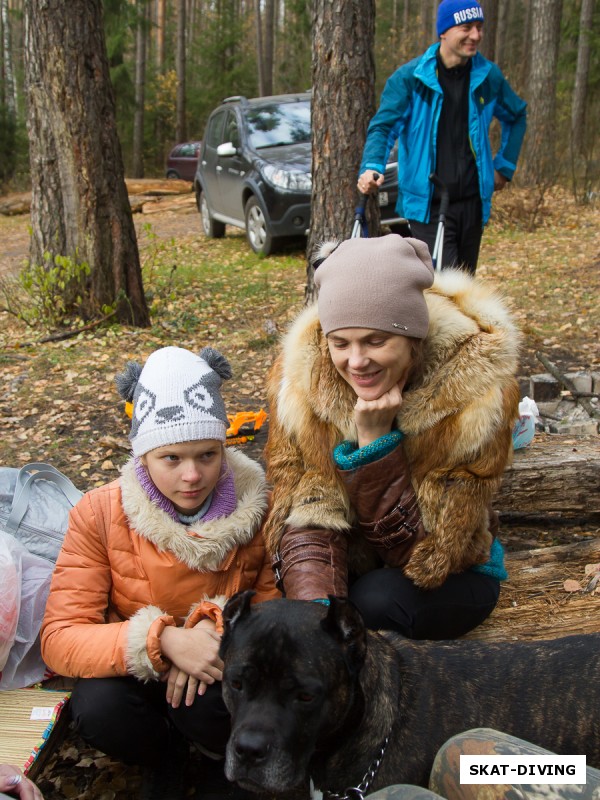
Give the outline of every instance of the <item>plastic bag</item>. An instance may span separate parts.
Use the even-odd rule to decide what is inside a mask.
[[[0,593],[0,675],[4,668],[15,639],[19,614],[20,600],[20,575],[14,562],[7,542],[1,537],[0,542],[0,585],[2,589]]]
[[[530,444],[534,437],[535,433],[536,422],[539,418],[539,411],[535,402],[526,395],[519,404],[519,418],[514,427],[512,435],[513,445],[513,449],[520,449]]]
[[[2,553],[9,553],[14,573],[18,595],[18,606],[13,608],[12,614],[19,614],[14,638],[0,676],[0,690],[23,688],[43,680],[51,675],[41,656],[39,633],[45,610],[54,565],[45,559],[33,554],[10,534],[0,530],[0,546]]]

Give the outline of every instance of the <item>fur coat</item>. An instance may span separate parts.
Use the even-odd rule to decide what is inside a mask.
[[[260,530],[267,506],[267,486],[262,468],[239,451],[226,449],[225,457],[234,477],[238,508],[229,516],[183,526],[151,501],[136,477],[133,459],[125,465],[120,479],[87,493],[71,512],[69,527],[54,572],[41,634],[43,660],[58,674],[74,677],[107,677],[130,674],[143,680],[156,679],[165,666],[161,661],[159,636],[165,624],[182,625],[197,603],[207,599],[220,606],[238,590],[255,589],[255,602],[278,596]]]
[[[416,545],[403,571],[420,586],[439,585],[450,572],[457,572],[487,560],[492,539],[490,532],[490,502],[512,453],[512,429],[518,413],[519,392],[515,378],[520,337],[509,312],[500,296],[484,283],[458,270],[438,272],[433,285],[425,294],[430,318],[429,332],[424,342],[422,373],[405,391],[396,423],[406,436],[402,442],[427,537]],[[284,530],[314,527],[347,533],[350,538],[349,568],[359,575],[375,565],[371,548],[352,533],[356,518],[332,457],[332,449],[343,440],[357,441],[353,412],[356,396],[334,367],[319,323],[316,304],[302,311],[284,338],[281,352],[269,376],[270,427],[267,448],[267,475],[273,486],[272,504],[265,528],[266,547],[275,555]]]

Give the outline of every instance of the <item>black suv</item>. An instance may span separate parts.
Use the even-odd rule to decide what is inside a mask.
[[[311,194],[311,149],[310,92],[250,99],[235,97],[226,99],[211,115],[207,124],[194,182],[197,203],[202,219],[203,230],[208,237],[218,238],[224,235],[226,223],[245,229],[250,245],[255,252],[265,255],[272,253],[281,238],[305,236],[309,225]]]

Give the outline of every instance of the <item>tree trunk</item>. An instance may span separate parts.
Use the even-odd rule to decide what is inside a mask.
[[[178,0],[177,23],[177,40],[176,61],[177,83],[176,106],[176,138],[178,142],[183,142],[187,138],[186,113],[186,48],[185,44],[186,22],[186,0]]]
[[[156,29],[155,33],[156,39],[156,65],[157,73],[163,74],[165,66],[165,36],[166,14],[166,0],[157,0],[157,10]]]
[[[525,182],[531,185],[548,185],[556,178],[555,146],[556,142],[556,102],[557,68],[560,23],[562,10],[562,0],[532,0],[531,51],[531,57],[528,87],[528,129],[525,141],[524,176]]]
[[[13,67],[13,63],[11,38],[11,28],[9,14],[9,4],[8,0],[1,0],[0,10],[1,14],[2,40],[3,55],[2,62],[3,66],[4,88],[4,98],[9,116],[16,123],[17,113],[17,90]]]
[[[585,112],[587,96],[587,90],[591,50],[590,35],[592,28],[592,24],[594,5],[594,0],[582,0],[580,18],[578,52],[572,107],[571,130],[571,138],[573,153],[576,157],[583,156],[585,123]]]
[[[328,0],[314,0],[313,31],[312,172],[313,184],[311,210],[311,226],[308,244],[309,263],[316,245],[324,240],[333,238],[344,239],[351,234],[356,199],[356,182],[368,123],[375,109],[374,74],[374,43],[375,0],[347,0],[341,3]],[[311,299],[314,294],[312,270],[308,268],[307,299]],[[371,236],[379,233],[378,207],[371,223]]]
[[[29,116],[28,123],[32,195],[30,256],[33,263],[44,264],[44,253],[68,256],[78,262],[86,262],[91,269],[85,292],[91,314],[101,314],[103,305],[117,305],[119,321],[141,326],[149,326],[149,316],[144,296],[136,237],[125,185],[122,155],[116,129],[114,98],[110,81],[102,21],[101,0],[25,0],[25,52]]]
[[[504,49],[506,38],[507,23],[508,19],[510,4],[509,0],[505,0],[499,3],[497,23],[495,43],[495,60],[502,70],[505,71],[505,54]]]
[[[137,5],[136,46],[135,69],[135,106],[133,132],[132,172],[134,178],[144,178],[144,117],[145,95],[146,49],[146,24],[145,13],[146,9],[145,0],[138,0]]]
[[[258,96],[265,96],[265,81],[264,58],[264,54],[262,28],[262,22],[260,6],[261,0],[255,0],[256,41],[258,84]]]
[[[485,23],[483,30],[483,37],[481,51],[484,56],[492,61],[496,61],[496,35],[499,9],[498,7],[501,3],[497,0],[483,0],[482,5],[484,12]],[[506,4],[506,0],[502,1]]]
[[[266,0],[265,4],[263,44],[264,62],[264,71],[263,75],[264,81],[264,85],[263,90],[265,95],[273,95],[274,44],[275,27],[274,23],[275,11],[274,6],[275,0]]]

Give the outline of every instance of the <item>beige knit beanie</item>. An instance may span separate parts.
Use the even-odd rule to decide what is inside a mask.
[[[318,289],[318,310],[320,323],[325,334],[344,328],[367,328],[415,338],[423,338],[427,335],[429,322],[428,312],[423,292],[432,285],[434,278],[433,266],[427,245],[419,240],[390,234],[377,238],[355,238],[344,241],[319,265],[315,273],[315,283]]]

